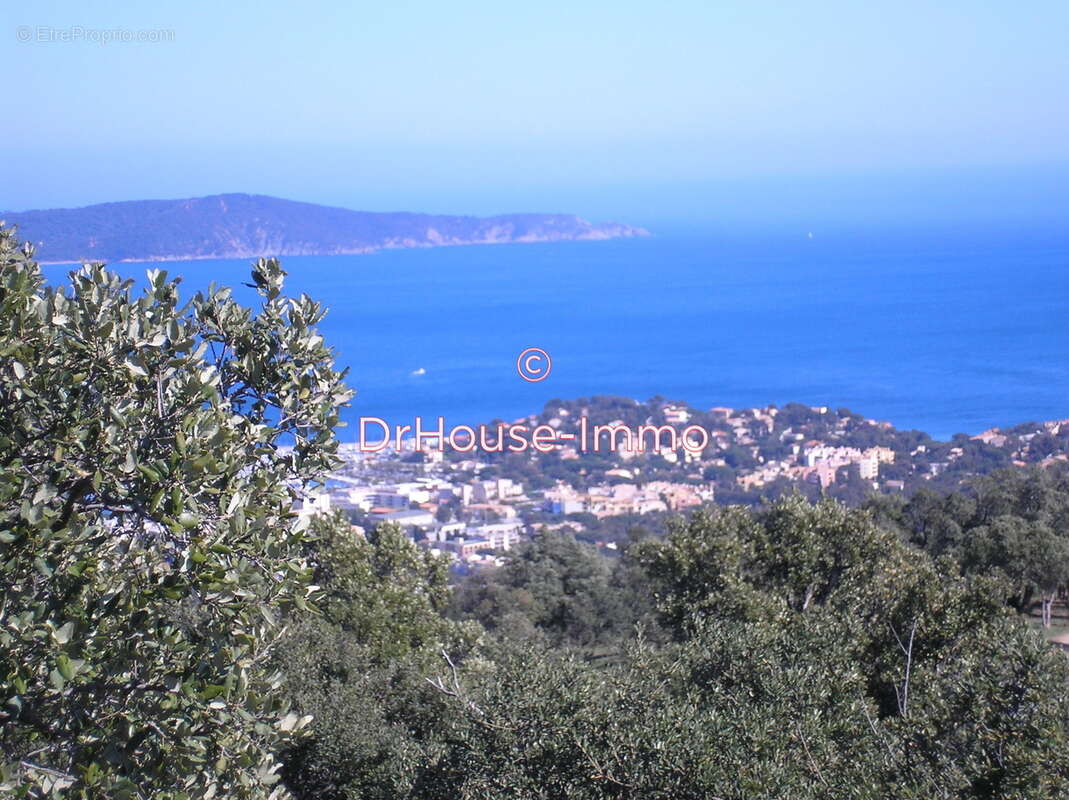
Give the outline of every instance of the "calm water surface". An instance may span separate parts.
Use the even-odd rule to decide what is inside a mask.
[[[789,236],[662,235],[640,240],[449,248],[384,252],[369,256],[287,257],[288,292],[306,292],[331,308],[322,328],[359,393],[348,416],[375,415],[396,423],[410,423],[413,415],[444,416],[449,424],[514,418],[539,410],[548,399],[613,394],[645,399],[658,393],[699,407],[783,404],[792,401],[849,408],[867,416],[925,430],[939,437],[1031,420],[1069,417],[1069,238],[1059,232],[996,234],[985,231],[958,231],[920,237],[890,232],[845,237],[797,234]],[[152,265],[183,275],[187,292],[215,281],[233,286],[249,279],[247,259],[153,264],[117,264],[119,272],[139,277]],[[543,348],[554,358],[551,376],[542,383],[527,383],[516,376],[515,356],[531,345]],[[46,273],[56,281],[70,268],[51,266]]]

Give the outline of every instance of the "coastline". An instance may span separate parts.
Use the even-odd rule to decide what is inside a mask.
[[[412,240],[385,243],[381,245],[328,250],[312,249],[286,249],[272,253],[253,251],[239,251],[223,253],[191,255],[169,255],[115,259],[79,260],[38,260],[39,265],[50,266],[69,264],[78,265],[86,263],[168,263],[213,260],[228,260],[267,257],[314,256],[321,257],[363,255],[371,255],[382,251],[432,249],[458,247],[569,242],[595,242],[637,238],[647,238],[655,235],[643,227],[629,227],[626,232],[612,233],[597,231],[575,236],[520,237],[513,239],[495,239],[464,241],[442,241],[420,242]]]

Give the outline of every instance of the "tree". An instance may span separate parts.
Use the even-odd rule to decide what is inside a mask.
[[[180,306],[177,281],[154,269],[142,294],[98,263],[71,273],[70,286],[47,286],[28,246],[20,247],[12,229],[0,231],[0,621],[0,747],[5,756],[0,785],[4,791],[98,798],[208,798],[225,787],[228,797],[262,797],[281,793],[274,754],[305,721],[287,712],[268,662],[281,632],[280,613],[307,607],[309,569],[303,556],[306,534],[292,507],[302,488],[334,466],[339,408],[351,395],[315,327],[325,312],[309,298],[287,299],[281,293],[284,273],[276,260],[258,260],[252,274],[262,305],[255,314],[215,287]]]
[[[728,618],[753,619],[761,602],[749,583],[749,574],[754,560],[755,522],[751,514],[738,505],[715,511],[701,510],[686,520],[676,520],[670,524],[670,534],[664,542],[645,541],[632,548],[632,553],[649,576],[661,615],[669,628],[682,637],[694,616],[709,613]]]
[[[1008,581],[1010,602],[1022,614],[1030,609],[1038,592],[1040,599],[1043,625],[1049,628],[1053,604],[1059,590],[1069,582],[1069,539],[1044,522],[1032,521],[1008,514],[994,518],[987,524],[971,528],[960,550],[961,567],[968,572],[985,574],[998,573],[1005,575]]]
[[[457,721],[435,769],[435,792],[420,796],[588,798],[889,798],[1049,798],[1069,795],[1069,771],[1060,755],[1067,743],[1066,659],[1007,611],[987,577],[961,577],[951,558],[935,561],[874,524],[868,515],[827,501],[812,506],[794,496],[753,514],[737,508],[696,515],[674,529],[665,542],[644,542],[640,548],[667,623],[675,628],[680,640],[657,650],[637,641],[624,660],[596,671],[572,657],[510,645],[481,659],[448,686]]]
[[[1022,613],[1029,611],[1038,594],[1043,624],[1049,627],[1055,600],[1069,582],[1069,538],[1065,533],[1069,525],[1069,488],[1063,471],[1034,469],[1027,470],[1006,470],[975,480],[966,493],[956,492],[943,496],[923,488],[901,507],[881,515],[885,524],[900,530],[908,540],[936,556],[946,554],[956,559],[962,571],[968,574],[1000,575],[1006,579],[1006,595],[1010,604]],[[879,512],[875,504],[869,506]]]
[[[556,646],[592,647],[610,645],[629,632],[635,621],[634,609],[627,606],[628,592],[613,583],[611,566],[592,546],[579,542],[568,532],[543,530],[530,541],[509,552],[502,567],[477,573],[460,585],[455,597],[454,610],[459,617],[477,620],[491,630],[521,638],[534,639]]]
[[[425,679],[441,666],[443,652],[459,660],[482,632],[474,623],[452,623],[441,614],[449,598],[448,561],[416,546],[394,525],[383,525],[365,537],[354,534],[341,516],[318,518],[311,527],[316,536],[311,555],[323,615],[298,619],[281,645],[278,660],[283,676],[281,690],[293,700],[295,712],[315,717],[310,734],[284,754],[284,780],[296,797],[320,800],[407,797],[432,756],[447,708]]]

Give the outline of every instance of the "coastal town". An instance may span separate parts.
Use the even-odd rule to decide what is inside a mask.
[[[370,452],[352,441],[340,446],[341,468],[302,502],[301,513],[346,512],[358,534],[385,523],[397,524],[419,545],[450,556],[460,569],[499,564],[503,553],[542,528],[566,528],[601,548],[616,549],[616,542],[608,523],[623,520],[660,528],[666,518],[714,503],[751,505],[792,492],[831,496],[855,505],[874,493],[907,495],[926,487],[942,490],[964,484],[971,477],[1007,466],[1048,465],[1069,460],[1069,420],[1030,424],[937,441],[918,431],[897,431],[890,423],[870,420],[848,411],[794,404],[746,409],[717,407],[702,411],[657,397],[645,403],[622,398],[600,397],[569,402],[552,400],[541,413],[512,423],[552,428],[564,443],[589,424],[599,426],[604,440],[594,452],[569,444],[524,453],[474,450],[459,452],[409,440]],[[644,426],[678,430],[697,425],[708,431],[708,444],[701,451],[659,443],[668,437],[647,439],[645,449],[617,445],[630,440],[612,432]]]

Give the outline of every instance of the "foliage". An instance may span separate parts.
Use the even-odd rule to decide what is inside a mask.
[[[457,684],[456,710],[468,723],[453,730],[453,744],[438,765],[438,796],[572,798],[750,798],[1051,798],[1069,793],[1069,771],[1061,761],[1069,715],[1064,690],[1069,673],[1064,658],[1007,613],[988,578],[961,579],[948,561],[938,562],[910,549],[862,513],[826,501],[814,506],[793,497],[754,514],[736,508],[694,517],[662,543],[646,542],[640,547],[668,625],[674,626],[680,642],[660,648],[634,643],[625,662],[596,671],[573,658],[512,646],[477,664]]]
[[[412,786],[434,746],[438,715],[446,714],[441,696],[423,680],[441,665],[443,652],[459,657],[469,651],[481,632],[476,625],[449,622],[442,613],[449,596],[447,561],[415,546],[396,526],[383,525],[366,538],[354,534],[342,517],[316,519],[313,555],[316,583],[321,585],[321,617],[300,619],[281,645],[278,661],[283,674],[282,691],[292,698],[297,713],[314,715],[313,735],[297,744],[286,756],[285,780],[298,797],[320,800],[403,796]]]
[[[614,579],[614,568],[591,546],[580,542],[569,532],[544,530],[506,555],[506,563],[500,568],[480,571],[459,586],[454,601],[454,613],[461,618],[474,619],[501,635],[541,642],[556,647],[602,647],[615,644],[630,633],[637,619],[629,582],[622,585]]]
[[[12,230],[0,232],[0,540],[0,748],[4,753],[2,789],[17,794],[81,797],[201,798],[223,790],[231,797],[261,797],[280,792],[274,754],[305,721],[288,712],[268,662],[281,630],[277,619],[286,608],[307,608],[309,569],[305,563],[303,523],[290,510],[300,489],[335,465],[337,410],[349,397],[329,350],[314,330],[324,311],[307,297],[282,297],[283,272],[276,261],[259,260],[252,274],[263,305],[255,314],[215,287],[180,306],[177,283],[154,269],[143,294],[98,264],[71,273],[70,286],[46,286],[29,247],[20,248]]]
[[[1042,607],[1044,624],[1050,626],[1052,604],[1069,586],[1069,476],[1063,471],[1030,469],[1002,471],[974,481],[967,494],[956,492],[941,496],[931,491],[920,491],[907,502],[899,504],[882,502],[871,503],[887,528],[897,531],[905,539],[935,556],[947,556],[955,560],[963,573],[997,575],[1005,579],[1004,594],[1016,609],[1023,612],[1030,609],[1038,594]]]
[[[163,258],[239,258],[269,250],[279,255],[366,253],[404,241],[409,246],[433,246],[443,241],[476,243],[501,240],[505,232],[514,241],[580,239],[595,235],[643,235],[643,231],[615,224],[595,225],[573,215],[525,213],[484,218],[390,212],[364,212],[264,196],[235,193],[187,199],[130,201],[92,205],[83,208],[6,212],[8,219],[18,223],[30,241],[45,242],[47,259],[55,261],[94,258],[116,260],[153,260]]]
[[[948,497],[920,491],[911,500],[871,499],[864,511],[793,495],[755,509],[728,507],[675,521],[663,540],[634,528],[620,557],[610,560],[565,532],[544,532],[510,553],[503,567],[474,574],[452,592],[446,564],[388,525],[360,537],[343,516],[301,517],[291,511],[302,490],[336,465],[333,429],[349,393],[315,327],[323,311],[309,299],[284,300],[278,262],[259,261],[252,275],[263,302],[256,315],[214,287],[180,307],[176,282],[153,270],[143,296],[98,264],[72,274],[70,288],[48,288],[30,254],[6,230],[0,236],[0,740],[4,754],[0,790],[11,796],[97,798],[318,798],[802,798],[1047,798],[1069,796],[1067,662],[1005,605],[1025,608],[1037,592],[1048,606],[1069,581],[1069,478],[1053,473],[1005,473]],[[662,397],[643,405],[594,397],[586,402],[601,416],[659,420]],[[789,405],[783,415],[797,425],[828,426],[839,417]]]

